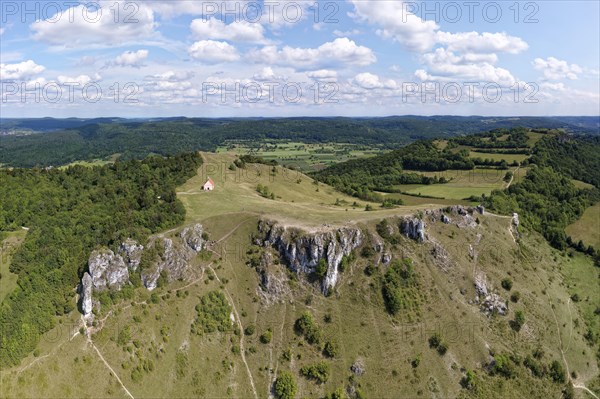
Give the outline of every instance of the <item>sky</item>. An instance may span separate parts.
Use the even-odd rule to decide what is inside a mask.
[[[95,1],[4,1],[0,2],[0,110],[3,117],[119,117],[334,116],[435,115],[600,115],[600,1],[377,1],[358,0],[336,1],[203,1],[187,0],[137,1],[101,0]]]

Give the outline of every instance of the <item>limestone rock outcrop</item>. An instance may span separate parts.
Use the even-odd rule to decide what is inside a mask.
[[[362,243],[362,233],[359,228],[349,227],[342,227],[335,230],[328,230],[311,233],[306,233],[294,228],[287,228],[276,223],[265,221],[259,221],[259,232],[264,236],[258,240],[258,244],[275,248],[279,253],[282,259],[293,272],[310,274],[315,271],[320,261],[325,260],[327,264],[327,270],[322,283],[322,293],[327,294],[336,285],[339,273],[338,269],[343,257],[348,255]]]
[[[507,303],[497,294],[493,292],[488,288],[486,274],[480,273],[475,277],[474,282],[476,293],[475,302],[479,304],[482,312],[488,316],[495,312],[501,315],[506,315],[508,308]]]
[[[136,240],[128,239],[119,246],[118,253],[122,256],[125,261],[127,265],[132,271],[136,271],[140,263],[142,254],[145,246],[139,244]]]
[[[82,278],[81,284],[79,288],[81,310],[85,318],[89,318],[92,313],[93,307],[92,297],[92,293],[93,283],[90,274],[86,272]]]
[[[426,237],[425,232],[425,224],[423,220],[415,217],[408,217],[401,220],[400,225],[400,229],[402,233],[407,237],[414,240],[421,242],[425,241]]]
[[[128,268],[123,259],[120,255],[116,255],[113,251],[106,249],[93,251],[88,261],[88,267],[94,290],[101,291],[107,289],[119,289],[125,284],[129,283],[129,275]]]

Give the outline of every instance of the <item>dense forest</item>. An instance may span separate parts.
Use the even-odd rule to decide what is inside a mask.
[[[173,118],[154,120],[125,120],[113,118],[92,119],[88,121],[77,119],[60,120],[50,119],[3,119],[0,123],[0,164],[18,167],[61,165],[78,160],[104,159],[118,153],[122,160],[141,159],[150,154],[169,155],[198,150],[213,151],[227,140],[240,140],[282,139],[310,143],[349,143],[380,146],[387,149],[395,149],[419,139],[444,138],[477,133],[494,129],[510,128],[516,123],[515,118],[499,118],[440,116],[427,117],[415,116],[396,116],[381,118],[224,118],[220,119],[198,118]],[[564,128],[572,132],[597,134],[598,128],[589,128],[595,123],[586,119],[576,125],[553,118],[517,117],[519,124],[529,127]],[[29,129],[42,133],[23,135],[2,135],[16,129]]]
[[[0,366],[15,364],[34,348],[41,334],[52,328],[56,320],[55,316],[67,313],[75,309],[73,291],[86,267],[87,258],[93,249],[100,246],[115,246],[122,240],[129,237],[144,242],[150,234],[176,226],[183,221],[185,214],[184,206],[176,197],[175,188],[194,175],[202,161],[198,154],[192,153],[169,158],[151,156],[142,161],[117,162],[103,167],[91,167],[73,166],[66,169],[24,169],[0,170],[2,185],[0,192],[0,231],[14,230],[23,226],[29,228],[25,241],[14,254],[9,270],[18,275],[18,287],[4,299],[0,308],[1,343],[0,348]]]
[[[402,148],[371,158],[352,160],[334,165],[328,168],[313,174],[314,178],[332,186],[345,193],[367,200],[380,200],[373,191],[394,192],[394,185],[405,184],[433,184],[443,182],[434,177],[428,177],[415,173],[405,172],[405,170],[438,171],[444,171],[450,169],[471,170],[475,165],[473,161],[468,158],[468,151],[461,151],[454,153],[448,150],[441,151],[430,141],[420,141]]]

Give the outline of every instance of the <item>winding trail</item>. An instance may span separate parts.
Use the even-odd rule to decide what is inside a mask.
[[[258,399],[258,396],[254,380],[245,356],[244,335],[240,317],[236,307],[233,299],[225,285],[223,289],[231,305],[235,315],[235,319],[237,324],[240,330],[240,351],[241,357],[246,369],[248,375],[255,399]],[[208,267],[213,273],[218,282],[222,285],[222,283],[214,269],[209,265]]]
[[[92,341],[91,336],[88,331],[85,321],[82,315],[82,319],[84,323],[84,327],[86,331],[87,342],[91,345],[96,352],[99,357],[105,365],[115,377],[123,389],[126,393],[131,399],[135,399],[128,389],[127,389],[118,375],[115,371],[105,359],[102,354]]]

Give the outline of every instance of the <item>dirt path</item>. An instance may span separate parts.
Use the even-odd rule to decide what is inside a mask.
[[[235,317],[236,322],[240,330],[240,351],[241,357],[247,371],[248,375],[255,399],[258,399],[258,396],[254,380],[245,356],[245,352],[243,327],[241,323],[241,319],[238,312],[233,299],[226,287],[224,287],[224,291],[228,299],[231,304]],[[222,283],[214,269],[209,265],[208,267],[213,273],[217,281],[221,284]]]
[[[513,182],[514,178],[518,171],[520,167],[517,167],[513,172],[512,176],[510,180],[505,188],[508,189],[511,185]]]
[[[135,399],[133,395],[130,392],[125,386],[115,371],[105,359],[102,354],[92,341],[91,336],[88,331],[85,321],[82,316],[84,327],[86,331],[87,342],[89,343],[96,352],[99,357],[105,365],[110,371],[112,373],[128,396],[132,399]]]

